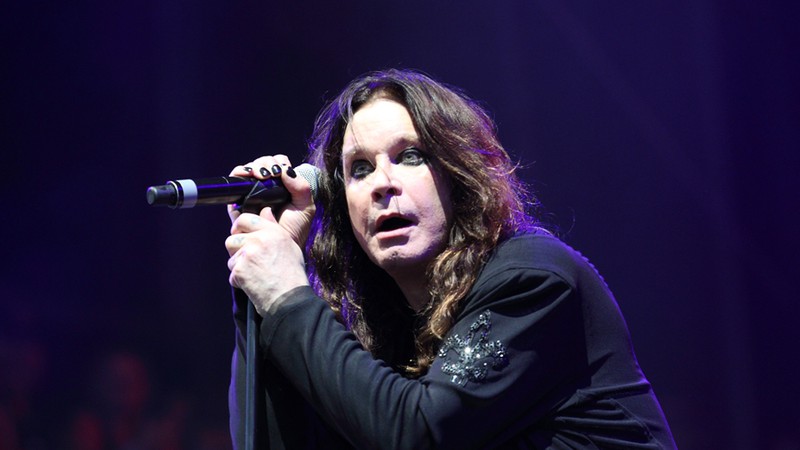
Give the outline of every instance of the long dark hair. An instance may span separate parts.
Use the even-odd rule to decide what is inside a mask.
[[[519,232],[533,229],[537,224],[528,211],[536,203],[515,174],[515,166],[497,139],[495,124],[481,106],[457,89],[438,82],[417,71],[391,69],[367,74],[354,80],[320,112],[309,145],[310,161],[321,170],[316,216],[309,241],[309,264],[312,282],[318,294],[327,301],[365,347],[378,357],[414,376],[424,374],[432,362],[441,341],[453,324],[462,298],[468,293],[489,256],[498,243]],[[426,281],[432,300],[424,310],[415,315],[410,311],[400,290],[388,275],[370,261],[355,239],[349,218],[342,174],[342,145],[345,128],[357,110],[376,97],[391,98],[406,107],[433,168],[446,177],[452,189],[451,198],[454,217],[447,246],[428,266]]]

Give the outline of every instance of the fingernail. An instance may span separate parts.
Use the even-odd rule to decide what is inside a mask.
[[[291,178],[296,178],[297,175],[294,169],[290,166],[286,169],[286,174]]]
[[[262,167],[259,170],[260,174],[265,177],[268,177],[270,174],[268,170],[266,168]]]
[[[251,167],[245,166],[244,169],[246,172],[251,173],[253,169]]]
[[[277,176],[281,174],[281,167],[278,165],[273,165],[272,168],[272,174],[275,176]]]

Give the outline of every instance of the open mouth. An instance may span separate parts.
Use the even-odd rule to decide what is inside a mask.
[[[412,221],[405,219],[401,217],[390,217],[382,222],[378,228],[378,232],[382,232],[391,231],[407,227],[413,225]]]

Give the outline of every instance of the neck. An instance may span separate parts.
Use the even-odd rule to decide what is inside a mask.
[[[416,312],[420,312],[426,307],[430,300],[430,294],[428,290],[424,272],[418,273],[391,274],[404,296],[409,306]]]

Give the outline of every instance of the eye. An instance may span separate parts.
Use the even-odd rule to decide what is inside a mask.
[[[352,162],[350,169],[350,177],[357,179],[361,179],[365,177],[373,171],[372,165],[366,160],[360,159]]]
[[[427,162],[427,159],[419,148],[411,147],[401,152],[397,159],[399,163],[406,165],[417,166],[421,165]]]

